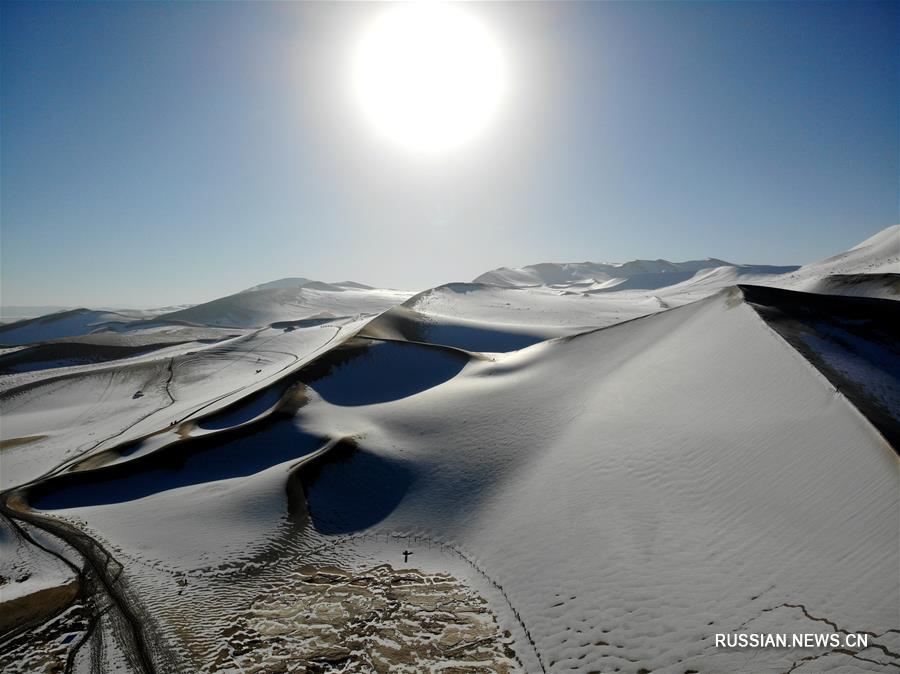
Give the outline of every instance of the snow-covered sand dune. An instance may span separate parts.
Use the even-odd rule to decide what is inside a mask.
[[[444,319],[480,320],[545,328],[565,330],[571,328],[600,327],[696,300],[738,283],[781,287],[810,292],[896,298],[900,292],[900,224],[880,232],[846,252],[803,267],[733,264],[714,258],[675,263],[664,260],[636,260],[619,264],[588,263],[542,263],[519,268],[500,268],[480,275],[471,283],[452,283],[420,293],[382,289],[351,281],[327,283],[300,277],[278,279],[202,304],[170,310],[116,311],[76,309],[0,325],[0,345],[15,346],[106,331],[147,331],[158,327],[199,326],[234,328],[259,328],[278,322],[380,313],[401,302],[421,313],[439,315]],[[579,298],[600,299],[601,294],[609,301],[578,305]],[[560,302],[559,295],[573,300]]]
[[[256,392],[354,333],[365,321],[314,322],[310,327],[267,328],[213,344],[192,343],[121,363],[28,372],[0,377],[0,402],[4,416],[0,434],[3,444],[3,487],[19,484],[44,474],[61,463],[168,428],[175,422],[182,423],[199,413],[213,411],[237,398]]]
[[[279,671],[301,666],[348,671],[422,672],[441,667],[533,672],[890,672],[900,663],[900,463],[897,455],[900,361],[896,300],[829,296],[746,284],[752,278],[813,291],[838,282],[867,291],[890,286],[899,229],[894,228],[845,254],[786,274],[730,265],[664,271],[660,263],[635,263],[632,278],[647,286],[648,274],[692,274],[689,278],[660,287],[605,291],[603,278],[556,278],[539,264],[540,285],[451,284],[414,295],[290,278],[210,303],[178,321],[237,326],[235,336],[210,345],[193,341],[118,361],[20,372],[1,376],[3,481],[0,510],[13,529],[0,543],[12,555],[32,538],[74,562],[80,595],[70,600],[74,570],[49,566],[32,582],[15,578],[5,588],[34,621],[0,638],[0,667],[97,667],[127,671]],[[867,649],[728,649],[714,646],[717,632],[867,632]],[[423,578],[442,578],[448,606],[420,588]],[[390,591],[404,619],[377,618]],[[314,318],[324,311],[354,319]]]
[[[762,321],[735,290],[681,309],[473,363],[454,379],[402,400],[352,408],[314,401],[300,412],[305,427],[324,434],[358,429],[365,452],[404,465],[412,486],[379,528],[446,538],[465,549],[501,586],[529,626],[547,670],[604,671],[670,668],[674,671],[783,671],[805,653],[720,652],[711,646],[714,632],[730,632],[779,610],[786,621],[805,620],[796,605],[852,630],[880,632],[897,627],[897,458],[887,443],[835,388]],[[326,530],[353,528],[356,507],[333,500],[322,515]],[[332,484],[358,481],[352,461],[330,467]],[[847,655],[831,654],[806,671],[854,664]]]
[[[150,332],[181,327],[207,327],[240,329],[261,328],[277,322],[294,321],[316,318],[328,319],[377,314],[409,298],[413,292],[374,288],[363,284],[348,281],[331,284],[300,278],[288,278],[261,284],[247,290],[201,304],[164,310],[130,311],[95,311],[87,309],[77,309],[19,321],[0,326],[0,345],[15,346],[114,331],[144,334]]]
[[[559,329],[571,334],[593,327],[603,327],[661,310],[668,307],[653,295],[630,296],[613,294],[594,296],[581,292],[575,292],[544,286],[514,288],[471,283],[451,283],[419,293],[405,302],[404,306],[426,316],[434,317],[439,324],[453,318],[478,321],[508,329],[521,328],[530,330]]]
[[[499,323],[483,320],[419,312],[406,306],[397,306],[383,313],[366,325],[360,334],[375,338],[395,339],[444,345],[470,351],[489,352],[506,352],[520,349],[550,338],[578,332],[579,328],[529,323]]]
[[[86,309],[75,309],[15,322],[0,326],[0,345],[18,345],[85,334],[98,330],[120,328],[137,319],[128,315],[105,311],[94,311]]]
[[[366,530],[410,532],[457,545],[500,586],[533,637],[541,668],[551,671],[685,667],[708,671],[781,671],[805,653],[716,651],[711,636],[783,614],[781,620],[809,631],[819,628],[798,607],[850,629],[880,633],[894,627],[897,589],[897,460],[890,447],[848,401],[761,319],[736,288],[682,309],[484,359],[434,346],[371,339],[348,343],[296,374],[309,388],[293,423],[272,421],[237,441],[214,443],[200,436],[201,453],[172,472],[146,453],[126,469],[122,463],[43,483],[33,504],[91,524],[94,534],[152,562],[167,546],[144,551],[134,533],[154,523],[165,498],[176,513],[182,491],[194,510],[207,511],[217,482],[281,466],[281,474],[329,438],[355,436],[357,447],[324,462],[302,492],[310,513],[301,539],[351,535]],[[809,671],[856,662],[849,654],[830,653],[810,662]],[[184,532],[166,534],[183,541],[201,522],[183,513]],[[170,549],[158,562],[181,565],[194,558]],[[218,555],[239,555],[228,544],[216,548]],[[215,530],[225,536],[228,523],[219,521]]]
[[[874,274],[900,274],[900,224],[886,228],[847,251],[820,261],[803,266],[795,272],[787,275],[779,281],[778,286],[800,290],[815,291],[816,286],[828,276],[841,275]]]
[[[182,321],[193,324],[228,327],[261,327],[276,322],[319,317],[332,318],[350,316],[358,314],[376,314],[407,299],[412,293],[402,291],[340,286],[306,281],[302,284],[295,285],[268,284],[183,310],[163,315],[155,319],[161,322]]]
[[[145,354],[154,354],[158,357],[162,355],[161,350],[187,345],[199,346],[239,336],[241,331],[213,328],[197,328],[173,326],[129,332],[104,331],[97,333],[57,339],[0,351],[0,373],[5,374],[71,367],[81,365],[91,365],[115,360],[132,359]]]

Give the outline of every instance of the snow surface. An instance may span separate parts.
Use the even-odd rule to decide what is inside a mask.
[[[705,671],[778,671],[790,666],[794,653],[715,650],[711,639],[784,606],[801,606],[848,629],[880,633],[895,626],[898,589],[898,462],[893,451],[850,404],[731,291],[674,311],[484,359],[422,345],[374,340],[358,354],[310,382],[311,399],[293,421],[300,432],[320,437],[356,436],[361,450],[344,460],[326,464],[305,492],[315,535],[326,538],[375,531],[420,535],[455,546],[499,585],[529,631],[546,671],[594,671],[681,668]],[[282,485],[289,469],[313,444],[247,480],[204,469],[201,455],[174,477],[204,482],[174,486],[140,475],[141,490],[120,482],[113,497],[98,486],[76,493],[62,490],[34,504],[83,525],[102,540],[114,542],[124,555],[183,572],[247,553],[285,527]],[[433,376],[448,358],[465,359],[464,368]],[[378,373],[408,367],[403,387]],[[264,434],[241,441],[269,444]]]
[[[749,307],[726,294],[674,311],[570,339],[553,341],[488,361],[475,361],[457,378],[400,401],[384,401],[366,408],[313,404],[301,411],[305,426],[319,433],[359,431],[366,451],[388,460],[402,461],[412,476],[412,487],[380,528],[445,537],[467,550],[501,584],[530,627],[548,667],[555,670],[602,671],[638,663],[649,669],[705,663],[701,670],[735,671],[748,666],[750,657],[766,668],[764,655],[713,650],[711,634],[730,631],[779,604],[799,604],[844,626],[880,632],[896,626],[898,587],[898,465],[895,453],[830,385],[763,323]],[[335,479],[349,480],[353,467],[335,466]]]
[[[486,598],[502,628],[509,630],[517,659],[526,672],[758,672],[895,671],[900,650],[900,461],[870,421],[733,286],[752,282],[817,290],[836,276],[895,273],[899,228],[891,228],[842,255],[789,272],[703,260],[681,269],[641,260],[604,278],[590,264],[525,267],[529,276],[501,275],[503,283],[449,284],[417,294],[291,279],[156,318],[124,334],[141,336],[177,325],[226,326],[235,334],[208,344],[198,339],[120,361],[17,372],[0,376],[2,482],[5,508],[87,534],[118,564],[114,583],[147,619],[141,626],[161,671],[198,671],[240,625],[233,621],[277,590],[304,563],[363,569],[386,562],[398,566],[404,548],[429,572],[447,572]],[[871,384],[884,404],[896,402],[896,357],[890,344],[869,345],[864,329],[836,333],[823,323],[828,345],[805,338],[829,365]],[[720,649],[713,645],[716,632],[819,632],[837,629],[874,634],[879,645],[864,652]],[[120,645],[97,656],[128,670],[115,620],[103,618],[96,639]],[[867,363],[890,362],[890,369],[876,373],[851,358],[874,350]],[[66,573],[50,565],[45,586],[65,582]],[[83,647],[76,660],[89,670],[95,650]]]

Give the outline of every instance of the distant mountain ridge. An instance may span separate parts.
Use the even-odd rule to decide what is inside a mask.
[[[566,263],[539,263],[518,267],[500,267],[479,275],[472,282],[503,287],[554,286],[566,287],[583,292],[635,289],[649,290],[687,281],[697,274],[723,268],[735,277],[748,276],[769,276],[778,285],[803,290],[815,290],[815,284],[830,275],[881,274],[900,274],[900,223],[883,229],[844,252],[800,267],[796,265],[784,266],[736,264],[715,258],[674,262],[662,259],[652,260],[635,260],[623,263],[574,262]]]
[[[623,263],[604,263],[588,262],[566,263],[539,263],[517,268],[502,267],[485,273],[475,278],[472,282],[506,286],[571,284],[582,281],[593,281],[602,282],[614,279],[624,279],[640,274],[683,273],[695,273],[700,270],[725,266],[741,266],[713,258],[707,258],[702,260],[692,260],[681,262],[672,262],[664,259],[650,260],[635,260]]]

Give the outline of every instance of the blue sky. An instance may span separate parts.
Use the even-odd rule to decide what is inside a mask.
[[[341,3],[38,3],[2,5],[2,300],[5,305],[147,306],[208,300],[276,277],[301,276],[416,289],[473,277],[489,268],[547,261],[622,261],[640,257],[678,260],[710,256],[745,263],[800,264],[840,252],[898,219],[898,3],[512,3],[467,5],[503,46],[509,63],[511,91],[493,124],[463,152],[425,160],[388,146],[371,133],[346,95],[347,54],[384,5]]]

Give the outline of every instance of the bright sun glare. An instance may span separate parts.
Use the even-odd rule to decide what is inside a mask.
[[[378,18],[364,35],[355,55],[353,81],[354,92],[366,115],[381,134],[413,150],[429,153],[438,153],[456,148],[469,140],[485,127],[498,106],[505,87],[505,67],[499,47],[484,27],[466,12],[447,3],[423,1],[405,4],[391,9]]]

